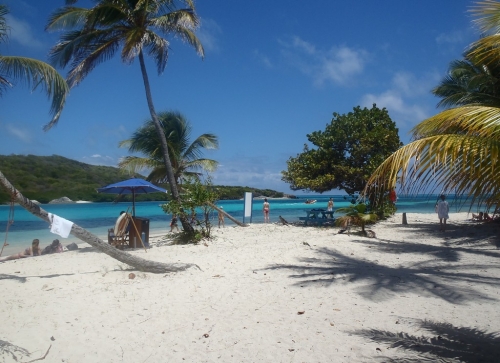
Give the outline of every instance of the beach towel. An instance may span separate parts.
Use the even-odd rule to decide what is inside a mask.
[[[48,213],[49,218],[51,222],[50,231],[50,232],[58,235],[62,237],[63,238],[67,238],[70,234],[73,223],[73,222],[70,221],[58,216],[54,214]]]

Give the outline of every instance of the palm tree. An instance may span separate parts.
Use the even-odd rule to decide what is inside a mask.
[[[465,73],[473,86],[469,90],[475,89],[473,96],[464,96],[463,90],[440,95],[447,97],[441,101],[448,105],[456,105],[460,107],[448,109],[420,123],[412,131],[414,141],[398,150],[382,163],[371,177],[364,192],[365,195],[381,195],[387,190],[395,186],[399,177],[403,190],[409,193],[418,192],[433,184],[444,192],[453,192],[459,195],[465,195],[471,198],[471,205],[476,201],[489,207],[500,202],[500,174],[497,166],[500,153],[500,105],[497,100],[498,94],[496,77],[499,73],[497,69],[500,59],[500,3],[496,1],[484,0],[477,4],[473,11],[479,18],[475,20],[486,34],[491,33],[472,44],[466,56],[470,67]],[[477,79],[484,80],[484,85],[474,81],[473,73],[477,73]],[[484,69],[477,72],[480,67]]]
[[[442,98],[437,107],[464,106],[474,104],[480,104],[485,106],[500,107],[500,69],[499,65],[475,64],[474,60],[468,59],[467,53],[464,60],[456,60],[451,63],[449,68],[448,75],[443,79],[439,85],[432,90],[433,95]]]
[[[121,48],[121,60],[128,65],[138,56],[142,74],[149,111],[161,144],[162,156],[171,192],[174,200],[181,201],[175,180],[173,168],[170,161],[168,144],[155,110],[145,63],[144,51],[154,59],[159,75],[163,72],[167,64],[170,42],[160,35],[175,35],[194,47],[202,57],[204,53],[203,48],[194,32],[199,23],[192,0],[96,0],[96,5],[89,9],[75,7],[70,5],[77,1],[67,0],[67,5],[53,13],[48,22],[47,30],[68,30],[50,52],[51,61],[63,68],[71,64],[71,68],[67,76],[70,87],[76,86],[99,64],[113,57],[116,52]],[[183,212],[180,217],[185,232],[194,233],[193,229]],[[186,8],[178,9],[177,3],[185,4]]]
[[[206,133],[199,136],[190,144],[191,126],[184,116],[177,112],[162,112],[157,115],[168,143],[170,160],[173,168],[176,183],[180,188],[183,179],[191,177],[200,177],[199,171],[214,171],[218,165],[217,161],[210,159],[202,158],[202,149],[218,149],[217,135]],[[166,182],[166,170],[162,158],[161,143],[152,120],[147,120],[144,125],[134,132],[131,138],[120,142],[119,147],[128,147],[129,152],[140,152],[146,157],[127,156],[119,163],[119,167],[133,174],[144,169],[152,169],[147,178],[151,182],[162,183]]]
[[[52,101],[50,112],[53,118],[45,127],[46,130],[57,123],[65,103],[66,97],[69,92],[69,88],[63,77],[52,67],[47,63],[31,58],[11,56],[4,56],[0,55],[0,97],[9,88],[13,85],[12,80],[19,80],[26,83],[29,86],[35,88],[41,86]],[[5,5],[0,5],[0,43],[7,42],[9,28],[7,24],[6,17],[9,11]]]

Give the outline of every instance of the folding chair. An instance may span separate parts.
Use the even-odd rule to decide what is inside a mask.
[[[118,218],[115,225],[114,229],[108,229],[108,243],[115,247],[122,248],[128,244],[129,240],[128,227],[132,217],[129,213],[122,213]]]

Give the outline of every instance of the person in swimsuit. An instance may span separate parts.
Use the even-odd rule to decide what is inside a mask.
[[[63,252],[63,247],[59,240],[57,239],[55,239],[50,245],[46,247],[41,251],[41,255],[51,254],[55,253],[59,253]]]
[[[334,204],[333,199],[334,198],[330,198],[327,205],[327,211],[331,212],[332,211],[333,211]]]
[[[264,200],[263,207],[264,221],[265,223],[269,223],[269,219],[270,205],[266,197]]]
[[[225,224],[224,214],[223,213],[219,211],[218,214],[218,227],[219,229],[222,223],[223,228]],[[220,207],[220,209],[223,209],[223,207]]]
[[[173,232],[174,227],[178,232],[180,232],[179,227],[178,229],[177,218],[176,214],[173,214],[172,219],[170,225],[171,229],[170,232]]]
[[[0,262],[11,260],[35,256],[39,256],[41,255],[41,251],[39,247],[39,241],[38,239],[34,239],[32,243],[32,246],[27,248],[23,251],[19,253],[13,255],[0,258]]]

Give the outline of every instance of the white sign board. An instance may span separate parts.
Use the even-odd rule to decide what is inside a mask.
[[[252,221],[252,213],[253,197],[253,193],[249,192],[245,192],[244,199],[244,206],[243,223],[245,223],[245,218],[250,218],[250,224]]]

